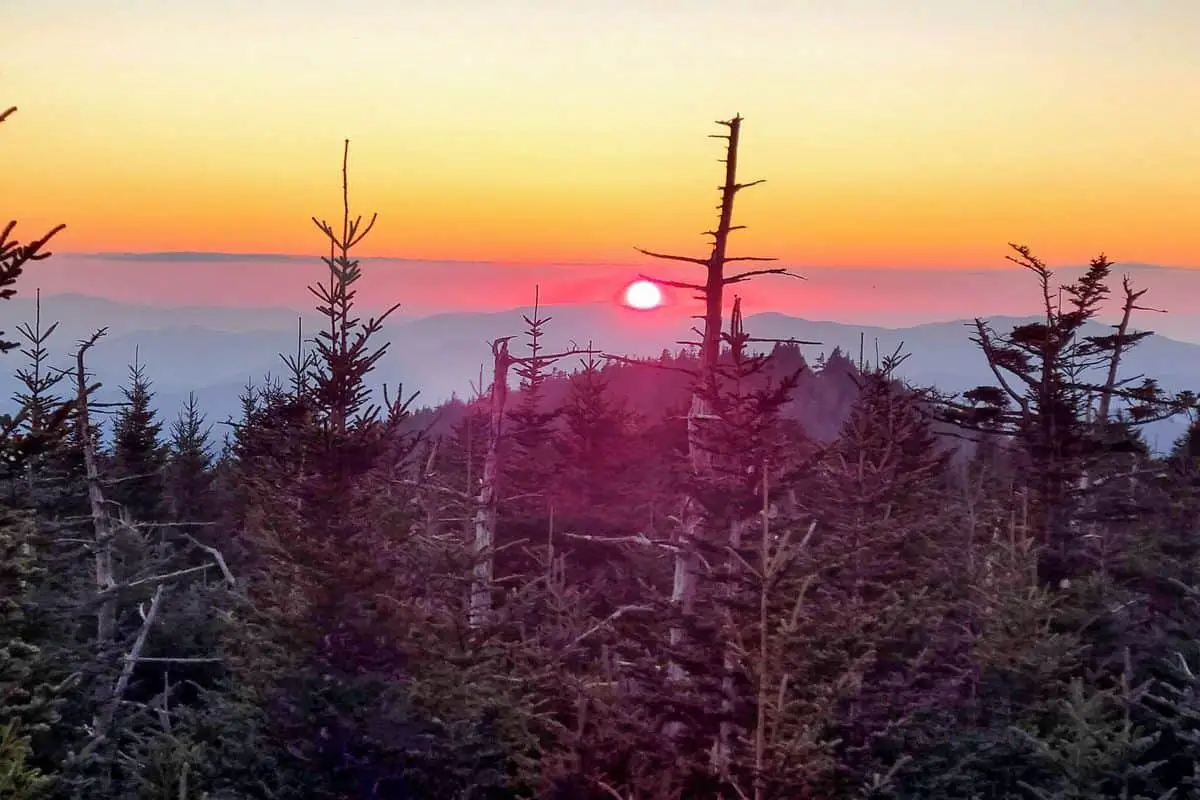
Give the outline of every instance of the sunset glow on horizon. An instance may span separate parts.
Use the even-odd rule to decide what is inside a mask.
[[[5,9],[9,40],[0,67],[0,105],[20,108],[0,130],[1,203],[27,236],[64,221],[58,252],[191,251],[313,253],[323,244],[309,217],[339,219],[342,141],[350,139],[351,211],[380,218],[360,254],[416,259],[540,263],[646,263],[632,248],[705,256],[721,177],[717,119],[745,116],[739,177],[768,181],[739,195],[734,253],[777,257],[785,264],[828,266],[1003,267],[1009,241],[1025,242],[1050,263],[1082,263],[1102,250],[1118,260],[1200,268],[1200,55],[1190,36],[1200,28],[1200,3],[1176,0],[1140,5],[1116,0],[964,3],[947,0],[717,3],[619,0],[586,4],[499,0],[371,0],[179,4],[136,0],[118,6],[70,0],[19,0]]]

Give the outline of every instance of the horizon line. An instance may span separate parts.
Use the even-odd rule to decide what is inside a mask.
[[[971,324],[977,318],[985,320],[1022,320],[1039,318],[1038,313],[1020,314],[1000,314],[935,318],[927,321],[902,325],[871,323],[802,316],[771,307],[748,314],[747,319],[761,316],[774,315],[815,324],[826,324],[900,332],[926,327],[958,323]],[[302,314],[320,314],[319,310],[286,305],[230,306],[195,304],[162,304],[151,302],[131,302],[78,291],[44,292],[38,287],[42,298],[75,298],[100,301],[110,304],[164,310],[210,310],[239,312],[262,311],[284,311]],[[406,321],[413,321],[459,315],[495,315],[526,312],[534,308],[532,304],[486,309],[444,310],[418,314]],[[562,302],[540,306],[543,310],[556,308],[609,307],[611,303],[602,299],[576,302]],[[32,300],[30,293],[17,293],[10,299]],[[1156,337],[1168,339],[1172,337],[1155,332]]]
[[[181,250],[163,251],[58,251],[55,255],[101,260],[136,262],[161,261],[183,263],[217,263],[239,261],[309,262],[327,257],[300,253],[242,252]],[[581,267],[620,267],[637,268],[640,264],[632,262],[559,260],[529,261],[407,257],[403,256],[372,255],[356,257],[356,261],[385,261],[418,264],[458,264],[536,267],[576,266]],[[946,271],[967,270],[997,271],[1012,268],[1009,262],[980,265],[922,266],[889,266],[881,264],[829,265],[791,263],[789,269],[846,270]],[[1157,264],[1135,261],[1114,261],[1112,266],[1120,268],[1176,270],[1189,271],[1200,270],[1200,266]],[[1086,263],[1050,264],[1052,269],[1081,269],[1087,267]]]

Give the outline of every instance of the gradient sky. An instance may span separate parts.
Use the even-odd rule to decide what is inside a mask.
[[[741,177],[769,181],[743,194],[739,253],[777,256],[802,266],[1002,266],[1010,239],[1028,243],[1049,261],[1079,263],[1102,250],[1117,260],[1200,267],[1200,3],[1195,0],[737,0],[337,0],[123,0],[4,0],[0,103],[21,108],[0,131],[0,212],[18,216],[26,233],[67,221],[59,251],[204,251],[321,253],[321,238],[308,218],[338,215],[341,142],[351,138],[352,206],[381,218],[361,254],[424,259],[638,262],[633,246],[703,255],[721,173],[712,119],[745,115]]]

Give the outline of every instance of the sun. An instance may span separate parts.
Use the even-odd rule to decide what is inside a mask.
[[[631,308],[638,310],[650,310],[660,307],[664,301],[663,293],[660,287],[651,280],[641,279],[630,284],[625,290],[623,295],[625,304]]]

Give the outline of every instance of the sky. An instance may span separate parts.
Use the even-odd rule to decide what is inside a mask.
[[[380,218],[359,254],[431,261],[464,260],[525,264],[641,264],[634,246],[704,257],[721,177],[715,119],[744,115],[740,178],[768,180],[739,196],[735,254],[774,256],[802,268],[843,267],[965,269],[1003,267],[1008,241],[1025,242],[1050,263],[1082,263],[1102,250],[1118,261],[1200,268],[1200,48],[1200,3],[1195,0],[986,0],[690,0],[258,0],[124,0],[3,0],[0,104],[20,107],[0,131],[0,214],[18,217],[26,235],[65,221],[58,252],[202,251],[321,254],[325,246],[310,218],[339,216],[342,142],[350,138],[351,210]]]
[[[22,296],[29,297],[35,284],[44,295],[85,294],[120,303],[178,310],[184,307],[220,308],[231,313],[215,316],[238,321],[236,329],[252,329],[269,319],[290,320],[316,303],[307,286],[327,278],[328,270],[316,257],[201,254],[124,254],[82,255],[61,253],[39,264]],[[1020,269],[823,268],[807,271],[806,280],[764,279],[736,284],[727,304],[735,291],[747,315],[772,310],[805,319],[897,328],[976,317],[1025,316],[1041,313],[1040,297],[1034,277]],[[532,306],[536,292],[543,306],[595,303],[622,306],[621,292],[637,275],[638,267],[575,263],[515,264],[462,261],[422,261],[364,258],[356,305],[368,316],[400,302],[399,315],[411,318],[457,312],[492,312]],[[1135,289],[1146,290],[1134,325],[1173,338],[1200,343],[1200,270],[1124,265],[1116,274],[1129,276]],[[665,288],[666,304],[648,314],[620,308],[616,317],[631,326],[672,324],[701,311],[689,292]],[[663,264],[652,275],[665,280],[687,280],[692,265]],[[1113,277],[1114,295],[1100,317],[1113,322],[1120,309],[1120,277]],[[1056,269],[1058,282],[1072,282],[1082,274],[1082,268]],[[49,298],[45,306],[51,320],[72,306]],[[111,310],[107,314],[138,317],[141,312]],[[89,275],[92,288],[81,286],[80,275]],[[179,325],[188,325],[189,313],[179,313]],[[100,324],[120,324],[119,320],[102,317]]]

